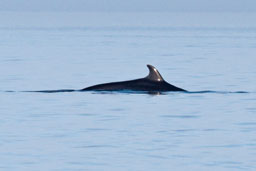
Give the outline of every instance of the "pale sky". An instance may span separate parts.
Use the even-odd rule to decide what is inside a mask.
[[[225,12],[256,12],[256,0],[0,0],[0,11],[64,11],[85,12],[89,12],[93,11],[96,12],[100,11],[107,12],[125,12],[129,11],[144,12],[160,11],[169,12]]]

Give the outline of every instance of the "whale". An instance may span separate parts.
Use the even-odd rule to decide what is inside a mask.
[[[251,93],[247,91],[233,91],[235,92],[227,91],[214,91],[210,90],[198,91],[188,91],[184,89],[175,86],[165,81],[157,69],[153,66],[148,64],[147,66],[149,70],[149,74],[146,77],[132,80],[115,82],[104,83],[91,86],[81,89],[69,89],[47,90],[25,91],[3,91],[6,92],[27,92],[31,93],[35,92],[40,93],[52,93],[73,92],[80,92],[93,91],[97,91],[104,94],[108,92],[113,93],[111,92],[130,93],[143,93],[155,95],[162,94],[166,94],[163,92],[182,92],[191,94],[192,93],[218,93],[222,94],[237,93]]]
[[[153,66],[148,64],[147,66],[149,70],[149,74],[146,77],[132,80],[115,82],[106,83],[90,86],[80,90],[81,91],[137,91],[156,92],[164,92],[173,91],[177,92],[180,91],[185,92],[187,91],[183,89],[175,86],[165,81],[157,69]]]

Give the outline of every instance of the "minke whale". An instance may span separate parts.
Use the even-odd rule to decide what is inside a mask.
[[[165,81],[159,72],[155,67],[151,65],[147,65],[148,69],[149,69],[149,73],[145,78],[141,78],[132,80],[116,82],[105,83],[92,86],[79,90],[82,91],[138,91],[157,92],[178,91],[180,91],[186,92],[187,91],[183,89],[175,86]]]

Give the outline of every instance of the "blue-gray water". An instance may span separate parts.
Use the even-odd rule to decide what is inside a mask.
[[[194,170],[255,170],[256,156],[256,46],[256,34],[255,13],[207,14],[151,14],[65,13],[1,13],[0,40],[0,170]],[[126,80],[143,77],[149,74],[145,64],[155,65],[167,82],[190,91],[202,91],[207,90],[218,91],[214,93],[168,93],[161,95],[118,93],[74,92],[58,93],[33,93],[21,91],[67,89],[79,89],[99,83]],[[244,90],[249,93],[231,93]]]

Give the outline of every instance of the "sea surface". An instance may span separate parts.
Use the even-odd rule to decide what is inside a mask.
[[[197,170],[219,170],[256,170],[256,30],[255,13],[96,13],[8,12],[0,12],[0,170],[105,170],[114,171],[173,170],[178,171]],[[53,93],[23,92],[28,91],[70,89],[78,90],[95,84],[141,78],[148,74],[147,63],[157,68],[165,80],[174,85],[195,93],[172,92],[161,94],[133,93],[114,92],[110,93],[88,92],[65,92]]]

